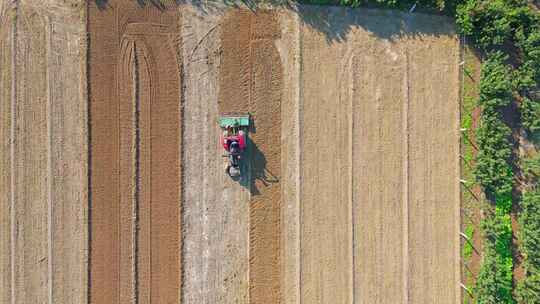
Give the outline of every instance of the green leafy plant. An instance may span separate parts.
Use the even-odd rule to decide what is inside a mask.
[[[512,92],[511,69],[505,62],[508,58],[508,56],[499,51],[488,53],[487,59],[482,66],[480,85],[480,95],[479,104],[486,108],[493,108],[506,106],[510,104],[512,100]]]
[[[521,166],[523,174],[529,179],[534,179],[540,177],[540,153],[537,153],[535,156],[523,159],[521,163]]]
[[[463,246],[463,250],[462,254],[464,259],[467,260],[472,256],[473,251],[473,247],[470,242],[473,238],[475,231],[474,227],[472,224],[468,224],[465,229],[464,233],[470,241],[465,242]]]
[[[525,128],[532,132],[540,131],[540,100],[532,99],[526,96],[524,97],[522,102],[521,109],[522,123]]]
[[[540,192],[538,188],[533,188],[525,192],[521,204],[522,211],[520,215],[519,222],[521,229],[519,234],[520,238],[520,249],[524,257],[523,266],[526,274],[524,279],[518,286],[516,294],[520,303],[540,303]]]
[[[476,132],[476,136],[479,148],[476,158],[476,166],[474,171],[476,179],[490,196],[496,196],[505,197],[512,191],[513,185],[513,174],[512,169],[508,161],[511,155],[511,146],[509,139],[511,132],[510,128],[503,123],[499,112],[485,109],[481,117],[480,125]]]
[[[456,21],[462,33],[470,37],[473,41],[475,45],[483,49],[488,49],[497,46],[501,46],[512,37],[512,31],[511,20],[508,15],[509,5],[511,1],[499,0],[480,1],[474,0],[469,0],[457,7]]]
[[[512,237],[511,219],[509,215],[501,211],[497,210],[494,215],[488,216],[482,221],[481,226],[484,232],[486,241],[485,244],[483,261],[480,272],[477,279],[477,284],[475,290],[477,297],[477,303],[489,304],[502,303],[515,303],[512,294],[512,272],[513,266],[511,245]]]

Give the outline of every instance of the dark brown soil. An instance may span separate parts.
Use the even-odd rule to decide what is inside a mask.
[[[106,9],[100,9],[91,1],[89,7],[89,26],[90,37],[89,54],[91,197],[90,220],[90,303],[127,303],[136,299],[141,303],[180,303],[181,246],[180,226],[181,182],[181,148],[180,61],[177,56],[179,45],[177,40],[178,14],[176,10],[167,8],[160,10],[153,6],[139,7],[133,0],[108,1]]]

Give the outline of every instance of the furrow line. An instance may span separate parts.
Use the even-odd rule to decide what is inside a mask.
[[[409,226],[408,228],[409,214],[408,208],[409,202],[409,136],[408,115],[408,111],[410,96],[409,60],[408,50],[405,47],[405,57],[406,61],[405,66],[404,89],[405,95],[403,106],[402,120],[403,146],[404,150],[403,155],[403,186],[402,191],[403,199],[403,234],[404,238],[403,243],[403,261],[404,265],[403,270],[403,295],[404,303],[409,303]]]

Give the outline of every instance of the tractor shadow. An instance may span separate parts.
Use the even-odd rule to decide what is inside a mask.
[[[248,135],[247,138],[247,163],[242,164],[243,173],[239,181],[242,186],[249,190],[251,195],[261,195],[260,191],[262,187],[267,187],[280,181],[278,176],[277,176],[267,168],[267,160],[264,154]],[[254,130],[250,130],[252,133]]]

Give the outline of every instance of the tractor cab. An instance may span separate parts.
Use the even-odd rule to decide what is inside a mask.
[[[229,161],[226,168],[226,173],[233,177],[241,176],[240,163],[247,146],[247,131],[249,127],[250,119],[249,114],[229,113],[221,116],[220,119],[220,126],[222,130],[222,133],[220,137],[220,142],[226,153],[223,157],[227,157]]]

